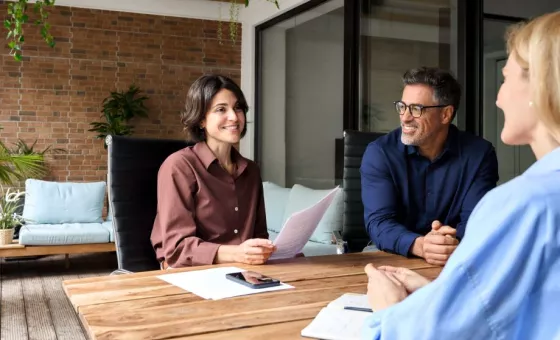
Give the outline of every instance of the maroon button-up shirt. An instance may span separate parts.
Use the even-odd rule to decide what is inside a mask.
[[[158,261],[166,261],[170,267],[179,267],[212,264],[220,245],[238,245],[250,238],[261,238],[268,239],[262,182],[258,166],[253,162],[243,157],[233,147],[231,156],[236,165],[236,173],[231,175],[220,166],[216,158],[205,142],[200,142],[193,146],[185,148],[169,156],[159,169],[157,194],[158,198],[157,214],[152,232],[151,239]]]

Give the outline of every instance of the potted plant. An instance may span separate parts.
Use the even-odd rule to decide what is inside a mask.
[[[131,85],[127,91],[115,92],[111,92],[109,96],[103,100],[102,114],[101,117],[105,118],[105,122],[93,122],[89,124],[93,127],[87,131],[97,132],[96,138],[104,140],[109,135],[131,135],[133,132],[133,128],[128,122],[135,117],[148,117],[148,110],[144,103],[149,97],[142,95],[142,91],[134,85]],[[108,146],[104,143],[105,148]]]
[[[15,227],[22,224],[24,220],[22,216],[17,211],[20,206],[20,197],[24,195],[26,192],[18,191],[11,192],[9,188],[0,199],[0,245],[4,245],[11,244],[13,240],[14,232]]]
[[[15,194],[9,190],[4,194],[4,189],[3,185],[14,186],[20,185],[22,181],[28,178],[39,178],[43,176],[47,173],[47,168],[45,163],[43,154],[37,153],[28,153],[24,152],[18,153],[8,148],[4,143],[0,142],[0,189],[2,189],[0,193],[3,196],[0,201],[1,216],[2,221],[0,226],[0,230],[12,230],[0,232],[3,234],[8,234],[13,238],[14,230],[21,224],[18,222],[14,222],[14,220],[20,221],[21,211],[24,197],[22,192],[17,191]],[[17,202],[11,202],[14,198]]]

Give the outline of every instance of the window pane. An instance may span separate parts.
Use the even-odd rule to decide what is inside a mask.
[[[312,188],[332,188],[335,184],[335,139],[342,137],[343,109],[344,14],[343,1],[338,0],[327,2],[293,18],[262,31],[261,36],[261,77],[259,118],[260,137],[260,162],[263,180],[271,181],[283,186],[290,187],[297,183]]]
[[[360,94],[360,131],[387,132],[399,127],[399,116],[396,112],[393,103],[401,98],[402,90],[401,78],[405,71],[411,68],[429,66],[449,69],[456,75],[456,0],[429,0],[385,1],[363,0],[361,19]]]
[[[507,60],[507,56],[504,37],[507,27],[514,22],[510,22],[484,19],[484,35],[483,40],[484,44],[483,61],[483,132],[483,137],[492,143],[495,147],[498,160],[499,178],[499,184],[506,182],[515,177],[521,174],[534,163],[536,159],[529,146],[510,146],[506,145],[502,142],[500,137],[504,124],[504,114],[496,105],[497,94],[500,86],[503,80],[503,76],[501,70],[504,66]]]

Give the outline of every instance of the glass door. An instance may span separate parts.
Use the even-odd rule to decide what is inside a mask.
[[[359,127],[360,131],[387,132],[399,127],[399,116],[395,112],[393,102],[401,98],[402,88],[401,77],[407,69],[424,66],[437,67],[451,70],[456,76],[457,62],[457,11],[456,0],[421,0],[391,1],[362,0],[360,46],[360,86]]]
[[[483,124],[483,128],[482,133],[484,138],[491,142],[495,146],[499,167],[499,184],[506,182],[522,173],[536,161],[535,157],[529,146],[510,146],[503,143],[500,137],[504,124],[504,116],[502,110],[497,107],[495,103],[499,89],[503,80],[502,69],[505,65],[507,58],[505,47],[504,35],[507,28],[512,22],[484,19],[484,40],[483,77],[483,112],[482,116]]]

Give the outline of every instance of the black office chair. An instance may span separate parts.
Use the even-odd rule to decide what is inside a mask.
[[[157,210],[157,174],[162,163],[169,155],[191,144],[185,141],[126,137],[122,136],[108,136],[106,140],[108,147],[108,184],[109,202],[113,216],[113,224],[119,269],[112,274],[156,270],[160,268],[150,240],[151,233]]]
[[[344,201],[343,218],[343,224],[342,239],[347,243],[347,252],[358,252],[362,251],[364,247],[368,245],[370,238],[366,230],[364,220],[364,209],[361,197],[361,177],[359,169],[361,165],[362,158],[368,144],[385,134],[382,133],[376,133],[345,130],[344,137],[343,184]]]

